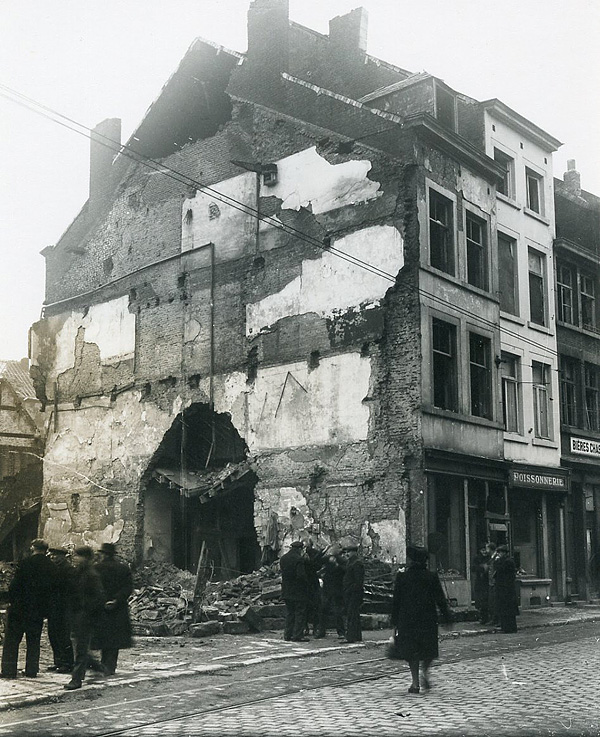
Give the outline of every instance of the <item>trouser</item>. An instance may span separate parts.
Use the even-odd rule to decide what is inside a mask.
[[[329,618],[333,618],[337,633],[340,637],[344,635],[345,630],[343,617],[344,607],[343,596],[336,592],[331,592],[323,589],[321,615],[318,634],[325,637]]]
[[[319,629],[322,615],[322,600],[320,587],[318,584],[310,590],[307,611],[307,620],[309,624],[312,624],[313,628],[313,634],[317,633]]]
[[[55,666],[62,668],[72,668],[74,663],[74,657],[72,644],[70,634],[70,628],[69,619],[66,611],[62,608],[58,607],[51,611],[48,620],[48,635],[53,654],[53,661]]]
[[[362,640],[362,633],[360,621],[360,610],[362,603],[362,592],[355,593],[353,592],[344,594],[345,610],[345,635],[348,642],[356,642]]]
[[[107,673],[111,675],[115,673],[117,665],[119,650],[118,648],[103,648],[101,651],[101,662],[105,669]]]
[[[5,636],[2,654],[2,661],[1,670],[3,675],[16,676],[17,672],[18,654],[20,644],[24,634],[26,639],[26,653],[25,672],[27,676],[36,676],[39,670],[40,647],[43,622],[43,617],[27,617],[20,611],[9,608],[7,618]]]
[[[72,681],[80,683],[84,680],[86,671],[88,667],[92,667],[96,670],[103,670],[100,664],[90,653],[90,649],[93,632],[94,624],[90,618],[82,614],[77,614],[74,619],[71,634],[74,652],[74,665],[72,673]]]
[[[284,634],[284,639],[293,641],[301,639],[304,635],[307,622],[307,602],[294,600],[284,599],[287,611]]]
[[[506,613],[500,613],[499,617],[500,625],[502,632],[507,633],[516,633],[517,631],[516,615],[513,613],[510,614]]]

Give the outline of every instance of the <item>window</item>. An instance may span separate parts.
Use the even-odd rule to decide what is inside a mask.
[[[504,175],[502,184],[497,187],[497,191],[507,197],[511,198],[515,198],[514,183],[514,159],[498,149],[494,147],[494,159],[504,170]]]
[[[466,219],[467,263],[467,282],[473,286],[477,287],[483,290],[488,290],[488,269],[487,265],[488,261],[487,252],[486,222],[478,218],[467,212]]]
[[[433,373],[433,406],[443,409],[454,411],[458,410],[457,386],[456,326],[434,318],[432,323]]]
[[[471,410],[471,415],[491,419],[492,415],[491,378],[491,340],[476,333],[469,333],[469,342],[470,378]]]
[[[436,117],[439,123],[452,131],[456,131],[456,109],[455,98],[453,94],[436,83]]]
[[[595,283],[591,276],[580,274],[580,289],[581,311],[581,321],[582,327],[592,330],[596,329],[595,289]]]
[[[510,354],[502,353],[501,373],[502,377],[503,409],[503,416],[504,428],[506,432],[521,433],[520,418],[521,414],[520,409],[521,397],[519,375],[519,357]]]
[[[518,306],[517,254],[517,245],[516,240],[504,234],[499,232],[498,239],[499,279],[500,309],[505,312],[515,315],[519,313]]]
[[[431,266],[447,273],[454,275],[455,271],[454,262],[453,203],[453,202],[434,191],[429,190],[429,222],[430,262]]]
[[[465,528],[465,503],[463,481],[461,477],[436,475],[432,477],[433,492],[431,496],[430,514],[434,515],[429,528],[437,533],[436,537],[439,542],[435,554],[435,564],[438,572],[466,575]]]
[[[557,303],[558,319],[563,322],[571,324],[576,324],[576,315],[574,297],[574,276],[573,271],[570,267],[559,264],[557,267]]]
[[[530,318],[531,322],[544,326],[546,323],[546,298],[545,275],[545,256],[531,248],[529,251],[529,276]]]
[[[572,426],[578,426],[578,404],[577,400],[578,390],[579,363],[573,359],[563,356],[560,360],[560,388],[561,410],[561,419],[562,423]]]
[[[590,364],[585,364],[585,425],[587,430],[600,431],[600,367]]]
[[[532,377],[534,409],[535,427],[534,426],[535,437],[543,439],[549,439],[551,430],[550,424],[549,413],[550,368],[548,365],[539,363],[534,361],[532,364]]]
[[[532,211],[539,214],[543,214],[544,210],[543,205],[543,178],[538,174],[530,169],[526,168],[526,182],[527,204],[527,208]]]

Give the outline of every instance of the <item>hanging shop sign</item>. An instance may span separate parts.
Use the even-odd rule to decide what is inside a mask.
[[[570,446],[571,453],[576,454],[600,458],[600,441],[597,441],[583,438],[571,437],[570,440]]]
[[[509,485],[513,487],[521,487],[560,491],[567,491],[569,487],[569,477],[567,472],[557,470],[547,471],[533,468],[531,469],[513,469],[509,471]]]

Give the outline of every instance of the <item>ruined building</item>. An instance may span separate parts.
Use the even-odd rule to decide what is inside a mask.
[[[125,147],[119,151],[119,120],[106,120],[91,137],[90,198],[59,242],[46,250],[47,280],[43,319],[32,328],[32,375],[50,420],[44,480],[43,534],[55,541],[116,541],[131,559],[159,558],[193,569],[203,543],[221,575],[250,570],[279,552],[293,536],[310,534],[323,541],[353,535],[374,556],[402,559],[406,539],[429,543],[458,603],[470,602],[469,562],[484,539],[512,543],[515,524],[521,566],[552,581],[552,596],[561,596],[566,582],[566,555],[555,555],[554,536],[564,540],[564,506],[570,475],[560,465],[559,425],[553,409],[558,391],[552,274],[553,211],[552,154],[560,142],[497,100],[475,101],[426,73],[413,74],[366,53],[366,13],[362,8],[332,20],[326,36],[289,21],[287,0],[254,0],[248,13],[248,51],[244,55],[197,39]]]

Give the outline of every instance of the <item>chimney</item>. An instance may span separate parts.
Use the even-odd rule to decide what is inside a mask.
[[[287,71],[289,54],[289,0],[253,0],[248,11],[248,60],[261,68],[266,75],[279,79],[281,72]]]
[[[580,174],[576,169],[576,161],[570,158],[567,162],[567,170],[563,175],[563,179],[568,192],[576,196],[581,196],[581,178]]]
[[[358,53],[365,54],[367,47],[368,13],[365,8],[359,7],[344,15],[335,17],[329,21],[329,37],[332,47],[336,50],[355,55]]]
[[[90,183],[89,198],[90,202],[94,202],[102,195],[110,180],[110,175],[113,159],[117,155],[121,141],[121,119],[112,117],[101,122],[92,131],[90,139]]]

